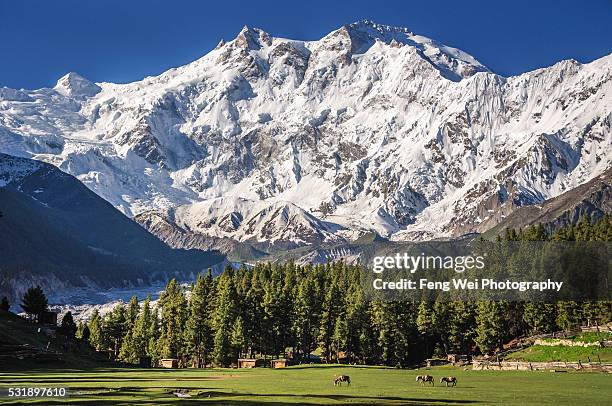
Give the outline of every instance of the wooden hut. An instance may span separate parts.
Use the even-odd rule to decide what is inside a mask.
[[[291,360],[286,358],[281,358],[283,359],[278,359],[272,360],[270,364],[271,368],[284,368],[291,365],[292,364]]]
[[[427,367],[439,366],[448,364],[449,362],[448,360],[444,359],[435,359],[431,358],[433,359],[425,359]]]
[[[264,365],[264,360],[262,359],[238,359],[238,368],[251,368],[260,367]]]
[[[45,310],[38,315],[38,323],[41,324],[47,324],[55,326],[57,325],[58,313],[53,311],[49,311]]]
[[[471,356],[463,354],[448,354],[447,356],[447,360],[454,365],[457,364],[465,364],[470,362],[471,360]]]
[[[161,359],[160,363],[163,368],[178,368],[178,359],[171,358],[169,359]]]

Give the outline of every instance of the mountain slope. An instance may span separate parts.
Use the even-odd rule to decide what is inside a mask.
[[[612,213],[612,170],[608,170],[601,175],[588,182],[558,196],[548,200],[539,205],[520,207],[499,222],[485,233],[486,238],[502,234],[506,228],[518,229],[533,225],[542,224],[550,231],[576,223],[583,218],[587,218],[591,220],[598,220],[605,214]],[[485,228],[487,223],[482,223]]]
[[[371,231],[397,241],[456,236],[490,227],[517,208],[544,202],[593,179],[611,167],[612,59],[610,55],[585,65],[569,59],[550,67],[507,78],[497,75],[466,53],[400,28],[364,21],[344,26],[317,41],[299,41],[273,37],[262,30],[245,27],[234,40],[224,42],[195,62],[131,84],[92,83],[74,73],[63,77],[53,89],[26,90],[0,89],[0,151],[50,162],[71,174],[128,216],[136,216],[142,224],[151,224],[154,217],[179,228],[203,244],[230,239],[271,249],[282,249],[298,245],[341,242]]]
[[[0,154],[0,212],[4,213],[0,220],[0,253],[2,260],[0,267],[0,295],[8,293],[10,297],[35,282],[52,289],[93,284],[100,286],[118,286],[143,283],[177,274],[185,277],[222,261],[222,257],[215,252],[207,253],[196,251],[173,250],[119,212],[73,177],[48,164]]]

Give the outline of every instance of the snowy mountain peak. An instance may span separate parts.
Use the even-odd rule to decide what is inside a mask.
[[[331,49],[339,50],[346,49],[352,54],[364,54],[379,41],[396,49],[404,45],[414,48],[420,56],[438,69],[445,78],[456,81],[469,77],[478,72],[489,72],[489,69],[472,56],[458,49],[444,45],[424,36],[414,34],[409,28],[379,24],[369,20],[362,20],[343,26],[324,37],[322,41],[331,45]]]
[[[240,32],[235,40],[235,43],[238,47],[250,50],[257,50],[261,49],[265,45],[271,45],[271,38],[269,34],[262,30],[258,28],[251,28],[245,25]]]
[[[217,45],[214,49],[216,50],[224,46],[226,43],[224,39],[221,39]]]
[[[73,97],[92,97],[101,91],[100,87],[77,73],[73,72],[70,72],[59,79],[53,89],[64,96]]]
[[[365,19],[363,20],[357,21],[344,26],[348,30],[355,32],[359,32],[366,33],[371,36],[388,42],[392,39],[413,34],[409,28],[380,24],[370,20]]]
[[[611,166],[612,87],[611,56],[583,65],[571,60],[507,79],[492,73],[469,54],[401,28],[362,21],[344,26],[315,42],[274,38],[261,29],[244,27],[235,38],[188,65],[131,84],[95,84],[74,73],[63,77],[54,90],[31,91],[0,88],[0,152],[43,160],[71,174],[130,217],[156,212],[167,222],[199,236],[262,242],[319,243],[375,231],[391,239],[450,236],[480,230],[484,225],[498,222],[519,206],[542,202],[588,181]],[[57,91],[71,97],[57,97]]]

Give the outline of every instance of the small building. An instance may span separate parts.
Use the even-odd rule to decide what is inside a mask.
[[[448,364],[449,362],[448,360],[442,359],[425,359],[427,367],[439,366]]]
[[[160,362],[162,367],[165,368],[178,368],[178,363],[179,363],[178,359],[171,358],[169,359],[161,359]]]
[[[292,360],[285,358],[281,358],[283,359],[276,359],[271,361],[270,363],[270,367],[273,368],[284,368],[288,366],[292,365]]]
[[[448,362],[452,363],[453,364],[465,364],[471,362],[471,357],[470,355],[460,354],[448,354],[447,357]]]
[[[254,368],[264,366],[264,360],[262,359],[238,359],[238,368]]]
[[[58,314],[57,312],[49,311],[45,310],[38,315],[38,323],[41,324],[47,324],[56,326],[57,324]]]

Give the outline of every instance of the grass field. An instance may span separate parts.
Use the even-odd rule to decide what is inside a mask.
[[[612,362],[612,348],[584,347],[554,346],[547,346],[535,345],[510,354],[504,359],[511,360],[516,360],[532,362],[560,361],[569,362],[575,362],[579,360],[582,362],[588,362],[589,360],[593,362]]]
[[[612,374],[571,372],[563,373],[515,371],[476,371],[442,367],[425,370],[404,370],[370,367],[324,366],[304,366],[276,370],[265,368],[233,370],[229,369],[202,370],[122,369],[54,370],[0,372],[0,387],[49,387],[66,386],[70,388],[70,399],[29,399],[29,404],[51,405],[58,404],[98,405],[159,404],[216,404],[239,405],[261,404],[272,405],[297,404],[305,405],[324,404],[381,405],[458,405],[462,404],[547,405],[610,405],[612,397]],[[349,374],[352,381],[352,386],[333,387],[332,380],[334,374]],[[435,387],[422,386],[414,382],[417,374],[432,374],[436,380]],[[458,387],[447,388],[439,384],[439,377],[452,374],[458,378]],[[27,401],[3,398],[0,404],[23,404]],[[191,394],[192,398],[177,398],[174,394],[175,390]]]
[[[575,335],[567,337],[564,337],[564,339],[583,342],[590,343],[606,340],[612,340],[612,333],[606,332],[582,332]],[[544,338],[543,341],[555,341],[555,338]]]

